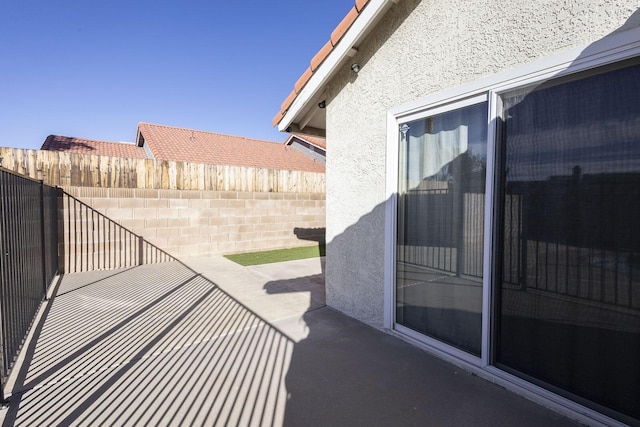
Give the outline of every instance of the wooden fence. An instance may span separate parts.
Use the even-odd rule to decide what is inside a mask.
[[[325,174],[321,173],[241,167],[143,159],[133,159],[39,150],[31,150],[0,147],[1,166],[20,174],[40,180],[51,186],[74,186],[85,187],[196,190],[312,193],[325,193]]]

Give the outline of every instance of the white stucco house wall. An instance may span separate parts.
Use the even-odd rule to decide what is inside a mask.
[[[640,424],[640,224],[640,203],[640,133],[640,3],[630,0],[539,0],[508,2],[489,0],[372,0],[358,1],[311,62],[273,120],[281,130],[327,135],[326,287],[327,305],[368,324],[400,337],[466,369],[589,425]]]

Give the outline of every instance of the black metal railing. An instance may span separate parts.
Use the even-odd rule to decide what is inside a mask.
[[[544,204],[527,198],[521,194],[511,194],[505,195],[504,216],[505,227],[509,232],[505,233],[502,272],[503,281],[514,289],[542,291],[546,293],[633,309],[640,309],[640,293],[637,286],[637,278],[640,274],[640,264],[636,261],[638,249],[636,239],[629,239],[633,243],[621,248],[608,245],[605,238],[582,241],[573,236],[565,237],[570,229],[569,220],[563,222],[562,211],[558,209],[552,213],[538,212]],[[610,236],[615,233],[601,228],[615,224],[613,220],[584,227],[590,231],[587,236]],[[625,228],[625,232],[634,237],[638,232],[630,228]],[[586,215],[573,221],[585,220]],[[611,211],[617,207],[611,203]],[[626,206],[630,205],[632,201],[627,201]]]
[[[426,190],[420,189],[408,191],[400,202],[402,219],[408,224],[410,231],[405,237],[406,243],[398,254],[398,261],[422,266],[450,273],[481,278],[483,274],[484,214],[485,197],[484,193],[454,192],[444,188]]]
[[[44,185],[42,181],[37,181],[21,176],[0,168],[0,255],[2,259],[0,263],[1,357],[0,369],[3,383],[13,366],[16,358],[41,303],[45,299],[48,288],[58,271],[58,189]]]
[[[69,273],[120,268],[164,262],[175,261],[174,257],[101,213],[68,193],[63,192],[62,199],[64,230],[62,240],[64,251],[64,273]]]

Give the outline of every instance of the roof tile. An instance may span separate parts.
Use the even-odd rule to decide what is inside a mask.
[[[367,4],[368,4],[369,0],[356,0],[355,2],[355,6],[359,13],[360,12],[361,12]]]
[[[278,111],[278,112],[274,117],[272,120],[272,126],[276,126],[282,119],[284,117],[284,113],[282,111]]]
[[[309,66],[297,81],[294,86],[294,91],[295,89],[296,94],[299,94],[302,89],[306,84],[309,80],[311,78],[312,72],[311,68]]]
[[[147,158],[144,149],[132,143],[118,142],[111,142],[96,140],[55,135],[49,135],[42,145],[41,150],[54,151],[106,156],[143,159]]]
[[[314,72],[326,58],[329,55],[333,48],[331,41],[328,41],[316,54],[311,60],[310,69]]]
[[[336,46],[339,41],[355,21],[359,14],[359,13],[355,6],[354,6],[343,19],[334,30],[331,34],[331,42],[333,46]]]
[[[297,95],[294,89],[285,100],[281,106],[281,112],[284,113],[286,112],[293,102]]]
[[[281,110],[274,118],[272,123],[275,127],[283,118],[285,113],[302,89],[311,78],[313,74],[332,51],[333,49],[355,21],[359,15],[369,2],[369,0],[355,0],[355,4],[334,30],[331,34],[330,40],[319,50],[311,60],[310,68],[306,69],[300,78],[296,82],[294,86],[294,95],[292,100],[290,94],[282,105]]]
[[[284,170],[297,170],[323,173],[325,169],[323,164],[297,150],[282,143],[182,128],[146,123],[140,123],[138,127],[154,156],[158,160],[176,161],[224,165],[240,166]]]

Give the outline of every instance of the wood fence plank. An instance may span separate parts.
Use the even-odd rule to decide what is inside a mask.
[[[194,163],[188,163],[189,167],[190,175],[190,189],[194,190],[198,190],[202,189],[199,185],[199,172],[198,165]]]
[[[134,188],[142,189],[146,188],[146,179],[147,177],[145,165],[145,159],[135,159],[136,179],[136,187]]]
[[[176,162],[171,161],[164,162],[162,163],[166,163],[166,174],[168,179],[167,181],[167,185],[166,189],[172,189],[177,188],[177,177],[176,175],[177,171],[176,166]],[[165,172],[163,168],[163,179],[165,179]],[[184,174],[184,169],[183,172]]]
[[[14,161],[14,165],[15,163],[14,169],[17,173],[25,175],[24,158],[24,150],[20,149],[15,152]]]
[[[153,189],[157,187],[155,187],[154,178],[155,174],[154,172],[155,164],[156,162],[152,160],[148,159],[144,161],[144,165],[146,173],[145,184],[145,188],[149,189]]]
[[[99,178],[98,176],[99,187],[104,188],[109,188],[109,162],[108,164],[109,157],[103,156],[99,156],[98,168]]]
[[[153,180],[154,184],[153,188],[158,189],[162,189],[162,185],[161,176],[162,176],[161,169],[161,161],[157,161],[153,163],[153,174],[154,172]]]
[[[324,173],[315,173],[299,171],[288,171],[224,165],[216,165],[146,159],[133,159],[40,150],[26,150],[15,148],[0,147],[0,156],[3,157],[2,167],[37,179],[41,179],[50,185],[87,187],[169,189],[229,191],[244,191],[324,193],[326,186]]]
[[[25,165],[26,163],[26,174],[30,177],[34,179],[41,179],[40,171],[36,164],[36,157],[33,150],[25,150],[26,152]]]
[[[170,183],[169,170],[169,165],[167,161],[161,161],[161,181],[162,189],[171,189]],[[174,178],[174,187],[175,185],[175,176]]]
[[[185,186],[185,180],[184,176],[186,172],[185,173],[184,163],[180,163],[175,165],[175,183],[176,187],[174,188],[181,190],[186,189]]]

